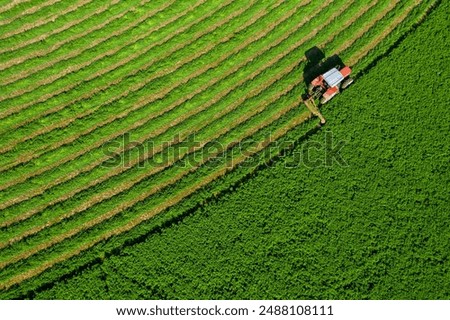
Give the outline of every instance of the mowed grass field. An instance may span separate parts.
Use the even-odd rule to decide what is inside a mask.
[[[347,0],[311,1],[39,1],[0,2],[0,247],[0,290],[2,298],[33,297],[35,293],[68,278],[122,250],[156,227],[163,229],[167,221],[181,218],[187,210],[226,189],[230,183],[220,183],[227,177],[239,176],[234,169],[244,174],[252,169],[240,167],[250,156],[256,157],[268,147],[267,136],[280,141],[294,131],[303,135],[318,122],[299,99],[305,88],[302,73],[306,63],[304,52],[316,45],[329,55],[338,54],[358,74],[362,74],[429,13],[440,2],[431,0],[391,1],[377,0],[364,2]],[[233,158],[215,162],[223,153],[209,150],[218,142],[227,147]],[[154,152],[142,154],[140,146],[152,143]],[[123,162],[125,154],[128,165],[110,165]],[[114,153],[106,152],[105,146],[114,148]],[[179,153],[170,147],[183,146]]]

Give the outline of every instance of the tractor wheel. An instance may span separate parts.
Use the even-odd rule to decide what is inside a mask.
[[[350,78],[349,78],[345,80],[344,81],[342,84],[341,88],[344,89],[345,89],[351,85],[354,81],[354,79]]]
[[[330,99],[328,99],[324,97],[323,96],[320,100],[320,104],[322,104],[322,105],[328,102]]]

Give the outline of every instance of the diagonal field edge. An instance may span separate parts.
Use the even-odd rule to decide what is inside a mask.
[[[25,279],[33,276],[33,273],[40,273],[51,266],[56,263],[62,258],[64,260],[83,251],[93,245],[88,243],[87,246],[89,247],[81,248],[80,247],[77,251],[68,253],[64,256],[49,262],[48,262],[39,268],[36,268],[25,273],[20,276],[13,281],[14,278],[9,280],[7,284],[2,284],[2,287],[8,287],[12,285],[19,280],[19,282]],[[153,216],[150,212],[140,217],[135,219],[132,224],[136,225],[140,223],[144,220],[146,220]],[[127,230],[128,225],[117,229],[110,233],[109,238],[113,235],[121,233]],[[96,242],[102,241],[100,237]],[[193,193],[192,189],[189,190]],[[172,203],[169,205],[173,205]],[[131,226],[131,228],[135,226]]]
[[[304,41],[300,42],[299,41],[296,45],[291,47],[291,48],[286,54],[294,49],[300,45],[304,42],[308,40],[308,39],[305,38]],[[356,19],[364,13],[362,12],[368,11],[366,10],[363,11],[359,13],[357,17],[354,18]],[[273,61],[268,64],[269,66],[273,64],[274,62],[278,60],[279,59],[272,60]],[[139,140],[145,141],[144,140],[149,138],[148,136],[147,137],[143,137],[142,139]],[[112,176],[109,174],[106,175],[108,176],[104,178],[106,178]],[[95,184],[99,181],[93,181]],[[375,1],[371,3],[373,4],[377,1]],[[316,30],[317,33],[320,30]],[[335,32],[335,36],[337,33],[339,32]],[[308,38],[310,38],[314,35],[312,35]],[[100,182],[104,180],[102,178]],[[344,27],[345,29],[345,25],[344,23]],[[70,194],[68,195],[72,195],[74,194]],[[350,22],[347,23],[351,23],[351,20]],[[261,69],[260,73],[262,71]],[[282,57],[277,57],[280,58]],[[35,211],[34,209],[33,212]],[[285,38],[284,36],[283,38]],[[89,185],[91,185],[90,183]]]
[[[296,64],[294,64],[290,67],[293,68],[294,68]],[[303,80],[298,80],[301,82]]]
[[[201,88],[201,90],[197,90],[192,96],[185,97],[186,99],[183,98],[176,102],[175,106],[179,105],[190,99],[194,96],[204,91],[210,86],[216,83],[217,83],[231,74],[237,71],[238,67],[244,66],[246,64],[258,56],[265,52],[266,51],[259,53],[247,59],[242,65],[236,66],[233,68],[226,74],[214,79],[214,81],[211,81],[208,85]],[[104,161],[108,159],[108,157],[106,157],[102,159],[97,161],[92,165],[96,166],[100,164]],[[225,96],[229,91],[232,91],[227,89],[225,93],[219,95],[219,97]],[[139,140],[145,141],[144,140],[150,137],[150,135],[149,135],[145,137],[143,137]],[[144,121],[148,121],[153,118],[148,118],[150,119],[145,119],[141,122],[145,123]],[[127,128],[126,132],[127,131],[131,130],[134,128]],[[103,140],[100,144],[100,145],[103,144]],[[235,85],[238,87],[239,83]],[[239,50],[241,49],[243,48],[239,48]],[[261,72],[264,70],[260,70]],[[139,124],[140,126],[143,124]],[[291,33],[290,31],[289,34]]]

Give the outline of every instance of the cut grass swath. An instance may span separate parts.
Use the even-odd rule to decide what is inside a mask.
[[[269,67],[271,64],[273,63],[269,63]],[[289,49],[289,51],[290,51],[290,50]]]
[[[34,270],[36,270],[35,268]],[[381,40],[380,39],[380,41],[381,41]],[[116,230],[117,230],[117,229],[116,228]]]
[[[299,82],[301,81],[300,79]],[[30,252],[29,250],[28,252]]]
[[[191,61],[205,54],[215,47],[214,43],[207,46],[203,51],[196,53],[196,56],[190,56],[181,61],[179,61],[177,65],[173,66],[173,65],[165,69],[153,74],[143,82],[139,83],[134,87],[130,88],[119,96],[115,96],[95,108],[98,109],[111,103],[121,98],[130,94],[130,92],[138,91],[147,84],[156,79],[164,76],[177,70]],[[45,152],[55,149],[93,131],[98,127],[105,125],[117,119],[123,118],[130,113],[140,108],[140,107],[133,106],[133,107],[126,110],[118,115],[112,116],[107,120],[102,123],[97,123],[96,126],[89,129],[81,134],[79,132],[76,137],[71,137],[52,146],[51,148],[45,147]],[[257,19],[267,14],[267,11],[261,11],[258,15],[254,16],[249,22],[241,26],[236,33],[239,32],[249,25],[253,24]],[[181,84],[195,77],[191,76],[180,80],[176,83]],[[81,118],[86,116],[88,114],[84,113],[74,118],[68,120],[69,124],[79,117]],[[149,62],[140,69],[144,70],[155,62],[154,60]],[[211,30],[207,29],[208,30],[202,30],[198,37],[199,38]],[[16,165],[20,163],[15,163],[8,165],[4,165],[3,170]],[[226,37],[215,43],[216,44],[225,42],[229,39],[227,35]],[[1,152],[5,152],[12,147],[10,146],[3,148]],[[157,98],[161,98],[166,94],[159,93]],[[182,48],[175,47],[172,52],[177,51]],[[91,109],[86,112],[89,114],[93,113],[93,109]],[[211,29],[216,29],[220,25],[214,25]],[[230,20],[238,14],[236,13],[230,17]],[[205,65],[207,66],[201,70],[207,70],[209,65]],[[62,124],[56,124],[57,127],[61,128]],[[51,130],[55,128],[46,128],[45,131]],[[34,149],[35,155],[39,150]],[[39,135],[43,132],[35,133],[35,135]],[[165,55],[170,56],[171,52],[169,52]],[[222,25],[228,21],[223,20]],[[68,123],[64,123],[64,127],[68,125]],[[157,60],[164,58],[160,56]],[[135,70],[134,73],[138,72],[140,70]],[[32,138],[27,136],[27,140]],[[170,90],[165,89],[166,93]],[[200,74],[203,72],[198,72],[196,73]],[[23,158],[21,162],[23,164]]]
[[[76,10],[81,7],[93,1],[94,0],[80,0],[79,2],[55,14],[52,14],[47,17],[39,19],[35,21],[23,24],[22,23],[20,28],[13,29],[12,31],[4,33],[0,35],[0,40],[3,40],[15,35],[17,35],[29,30],[48,23],[58,18]],[[8,22],[7,25],[11,24],[13,22]],[[62,0],[57,0],[59,1],[53,1],[56,3]]]
[[[33,6],[22,11],[18,14],[9,18],[2,20],[0,20],[0,26],[9,24],[15,21],[16,20],[33,14],[44,8],[51,6],[63,0],[51,0],[44,2],[44,1],[40,4]],[[1,13],[12,9],[13,7],[30,1],[14,1],[0,9]]]
[[[150,118],[144,119],[139,123],[135,124],[131,127],[128,128],[119,134],[119,135],[125,132],[135,129],[140,126],[141,126],[150,120],[154,118],[154,115],[151,115]],[[222,75],[214,81],[212,81],[212,83],[216,83],[217,82],[229,74],[229,73],[224,74],[226,75]],[[250,61],[255,58],[259,56],[260,55],[259,53],[249,58],[243,65],[245,65],[250,59]],[[173,106],[170,107],[171,109],[175,106],[186,101],[187,101],[187,99],[183,99],[177,103]],[[95,145],[98,146],[112,139],[112,137],[111,137],[107,140],[101,141],[100,144]],[[103,161],[107,159],[108,158],[104,158],[98,161],[97,161],[96,165],[100,164]],[[261,35],[257,37],[252,39],[252,40],[256,40],[256,38],[261,38],[264,34],[265,33],[261,33]],[[239,46],[238,49],[239,50],[244,47],[245,43]],[[305,38],[304,41],[302,39],[301,42],[297,43],[299,45],[305,41],[307,40]],[[291,49],[287,52],[291,52],[293,50],[292,46]],[[268,65],[272,65],[273,59],[272,60]],[[280,58],[286,55],[284,55],[277,57]],[[165,112],[164,113],[169,110],[161,110]],[[201,89],[205,89],[208,87],[205,87]],[[236,69],[235,67],[231,70]],[[279,40],[283,40],[285,39],[281,39]],[[225,92],[229,92],[228,90]],[[222,94],[219,96],[223,96]],[[115,133],[116,135],[117,137],[117,133]],[[278,61],[278,58],[277,60],[274,61]],[[142,103],[146,101],[141,102]]]
[[[50,31],[20,42],[2,49],[0,47],[0,54],[3,54],[17,50],[33,44],[47,39],[50,37],[60,33],[80,24],[89,19],[95,16],[102,14],[113,6],[120,2],[120,0],[113,0],[109,3],[98,7],[93,11],[86,15],[84,15],[80,18],[75,20],[71,20],[59,28],[50,30]],[[65,38],[66,42],[69,42],[73,40],[81,37],[92,31],[87,29],[86,33],[78,33],[70,37]],[[110,21],[121,17],[123,15],[118,15],[110,18]],[[101,23],[96,26],[98,28],[102,28],[107,24]],[[0,82],[1,86],[10,83],[8,82]],[[7,81],[10,79],[3,79],[1,81]],[[52,50],[55,46],[54,44],[50,50]]]

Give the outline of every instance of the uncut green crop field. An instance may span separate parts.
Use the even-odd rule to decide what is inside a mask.
[[[162,1],[88,1],[10,1],[0,0],[0,298],[34,297],[35,293],[67,278],[123,249],[156,227],[162,229],[208,198],[217,196],[235,180],[253,170],[242,165],[250,158],[257,164],[277,156],[276,151],[267,151],[267,137],[281,141],[294,131],[304,135],[319,122],[299,100],[306,87],[301,75],[306,63],[304,52],[316,45],[328,55],[337,54],[358,74],[363,74],[401,38],[426,17],[440,2],[435,0],[391,0],[355,1],[350,0],[258,1]],[[226,147],[225,155],[214,147],[218,143]],[[141,152],[148,144],[153,146],[152,152]]]

